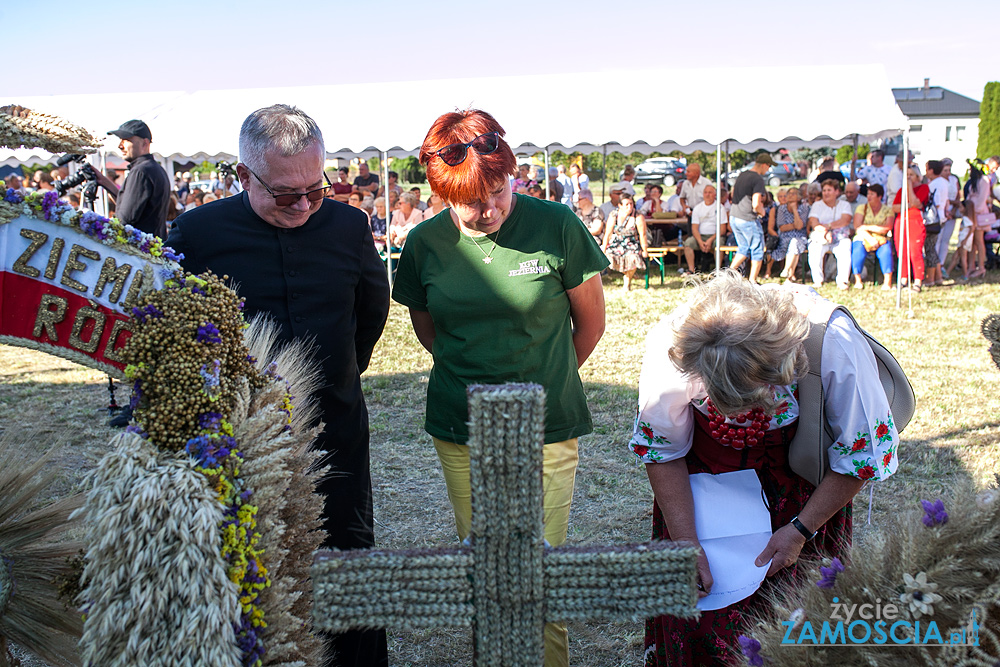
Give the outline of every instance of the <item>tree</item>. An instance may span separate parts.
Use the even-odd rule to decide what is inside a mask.
[[[980,121],[978,131],[978,137],[977,156],[984,160],[995,155],[1000,155],[1000,82],[994,81],[986,84],[980,106]]]
[[[835,156],[835,158],[838,164],[846,163],[850,161],[853,155],[853,145],[845,145],[837,149]],[[869,144],[865,143],[858,145],[858,159],[866,158],[870,152],[871,148]]]

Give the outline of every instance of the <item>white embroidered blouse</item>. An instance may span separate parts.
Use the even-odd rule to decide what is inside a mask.
[[[834,443],[829,449],[829,462],[833,471],[865,480],[887,478],[896,471],[899,437],[878,374],[874,354],[861,333],[846,315],[837,311],[831,319],[825,333],[822,357],[822,380],[826,403],[826,415],[834,436]],[[692,409],[707,414],[707,392],[701,378],[688,378],[669,360],[668,353],[674,339],[674,327],[683,321],[687,309],[681,308],[659,322],[649,333],[639,382],[638,412],[629,446],[632,452],[644,463],[661,463],[684,457],[692,447],[695,420]],[[768,426],[769,431],[796,421],[799,413],[797,387],[793,385],[775,388],[775,398],[781,401]],[[809,288],[798,288],[797,298],[818,299],[818,294]]]

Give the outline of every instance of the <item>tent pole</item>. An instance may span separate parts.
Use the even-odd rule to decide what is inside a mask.
[[[544,149],[544,166],[545,172],[544,176],[545,180],[545,198],[547,201],[550,197],[549,184],[549,177],[548,173],[549,167],[549,148],[547,145]]]
[[[909,129],[905,128],[903,134],[903,141],[901,147],[903,158],[901,190],[900,233],[900,243],[899,262],[897,278],[897,308],[901,308],[903,265],[907,264],[907,279],[909,283],[909,270],[910,266],[908,240],[908,226],[907,222],[909,217],[908,186],[908,162],[909,140]],[[911,309],[912,307],[912,295],[911,298]]]
[[[386,213],[386,265],[388,281],[391,288],[393,282],[392,255],[392,248],[389,239],[389,226],[392,216],[392,212],[389,208],[388,173],[388,156],[387,151],[382,151],[380,158],[382,163],[382,176],[383,182]],[[379,194],[376,189],[375,195]]]
[[[716,158],[716,222],[715,263],[716,272],[720,269],[721,263],[720,236],[721,238],[721,196],[721,144],[717,145]]]
[[[606,196],[606,172],[607,150],[607,144],[603,144],[603,149],[602,172],[602,204]]]
[[[856,162],[858,158],[858,135],[854,133],[853,138],[853,155],[850,172],[850,180],[853,181],[856,179]]]

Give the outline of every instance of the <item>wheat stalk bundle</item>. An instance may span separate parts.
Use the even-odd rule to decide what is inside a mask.
[[[34,111],[16,105],[0,107],[0,147],[15,148],[40,148],[52,153],[94,153],[101,144],[101,140],[93,136],[90,132],[59,117]]]
[[[82,548],[82,543],[64,538],[70,515],[82,503],[82,496],[74,495],[45,505],[39,498],[56,477],[58,469],[50,465],[54,448],[49,454],[28,463],[19,442],[39,442],[45,436],[16,427],[6,430],[0,438],[0,665],[6,660],[6,642],[11,641],[58,667],[78,664],[76,645],[81,632],[81,619],[69,600],[60,599],[59,583],[71,580],[76,576],[71,562]]]
[[[262,634],[267,649],[263,661],[264,666],[287,667],[320,664],[323,645],[310,631],[312,596],[309,571],[315,550],[323,543],[322,523],[323,501],[315,492],[315,484],[326,471],[318,465],[322,452],[309,448],[322,426],[315,426],[317,411],[313,396],[320,382],[320,371],[307,345],[297,342],[283,347],[276,340],[277,329],[260,318],[255,318],[244,333],[247,348],[260,365],[272,369],[272,380],[251,394],[248,384],[241,387],[233,414],[234,436],[241,443],[245,456],[243,473],[258,508],[258,526],[264,562],[271,576],[271,586],[262,592],[259,603],[267,612],[267,625]]]
[[[103,457],[89,478],[92,486],[83,509],[87,517],[87,555],[80,597],[87,618],[81,642],[83,663],[105,667],[165,667],[185,664],[236,667],[242,655],[234,640],[233,627],[240,617],[237,589],[227,576],[226,565],[219,555],[222,544],[219,528],[224,510],[203,475],[195,470],[195,463],[186,453],[162,451],[136,434],[125,433],[112,440],[112,451]]]
[[[996,605],[1000,594],[1000,493],[995,485],[980,491],[969,481],[962,483],[947,500],[923,504],[917,499],[887,516],[881,525],[845,554],[843,571],[836,574],[831,587],[820,588],[819,564],[799,563],[805,574],[796,585],[775,591],[772,596],[772,617],[756,619],[747,634],[761,643],[760,655],[770,667],[806,667],[814,665],[877,665],[881,667],[992,667],[1000,662],[1000,608]],[[900,620],[921,623],[920,640],[924,640],[933,620],[945,641],[965,629],[965,640],[943,648],[935,645],[902,646],[891,640],[879,645],[872,643],[831,647],[783,642],[789,627],[794,640],[807,620],[819,638],[822,622],[837,623],[831,617],[833,605],[867,604],[896,605]],[[979,646],[961,645],[971,641],[970,619],[974,610],[979,632]],[[905,639],[908,631],[904,628],[896,634]]]

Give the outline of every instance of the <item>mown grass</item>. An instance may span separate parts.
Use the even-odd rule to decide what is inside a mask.
[[[918,409],[902,440],[899,474],[875,487],[871,528],[864,525],[869,506],[867,488],[856,501],[857,540],[862,550],[866,533],[878,529],[881,514],[941,494],[963,477],[985,481],[1000,470],[1000,371],[992,364],[978,325],[987,314],[1000,311],[1000,274],[992,271],[984,282],[931,289],[913,296],[912,309],[896,307],[896,295],[869,288],[862,291],[839,292],[829,283],[820,292],[847,305],[860,322],[897,356],[913,383],[918,399]],[[580,439],[581,458],[569,528],[569,544],[619,543],[648,540],[652,497],[645,474],[625,449],[637,398],[637,381],[647,330],[685,297],[684,282],[674,274],[661,286],[654,276],[649,290],[622,291],[620,278],[606,280],[607,332],[581,373],[596,426],[593,433]],[[412,335],[406,310],[393,303],[386,329],[362,382],[371,415],[372,473],[375,489],[376,537],[381,548],[400,548],[453,545],[456,537],[442,478],[430,440],[422,428],[426,383],[432,360]],[[0,346],[0,429],[18,428],[27,423],[37,429],[24,444],[24,457],[36,457],[67,429],[68,444],[58,458],[61,474],[57,496],[78,487],[82,474],[106,449],[112,431],[105,426],[106,376],[63,360],[24,349]],[[571,663],[583,667],[637,665],[642,651],[642,626],[638,623],[594,623],[570,625]],[[452,666],[471,662],[470,632],[461,630],[403,632],[389,628],[391,665]]]

